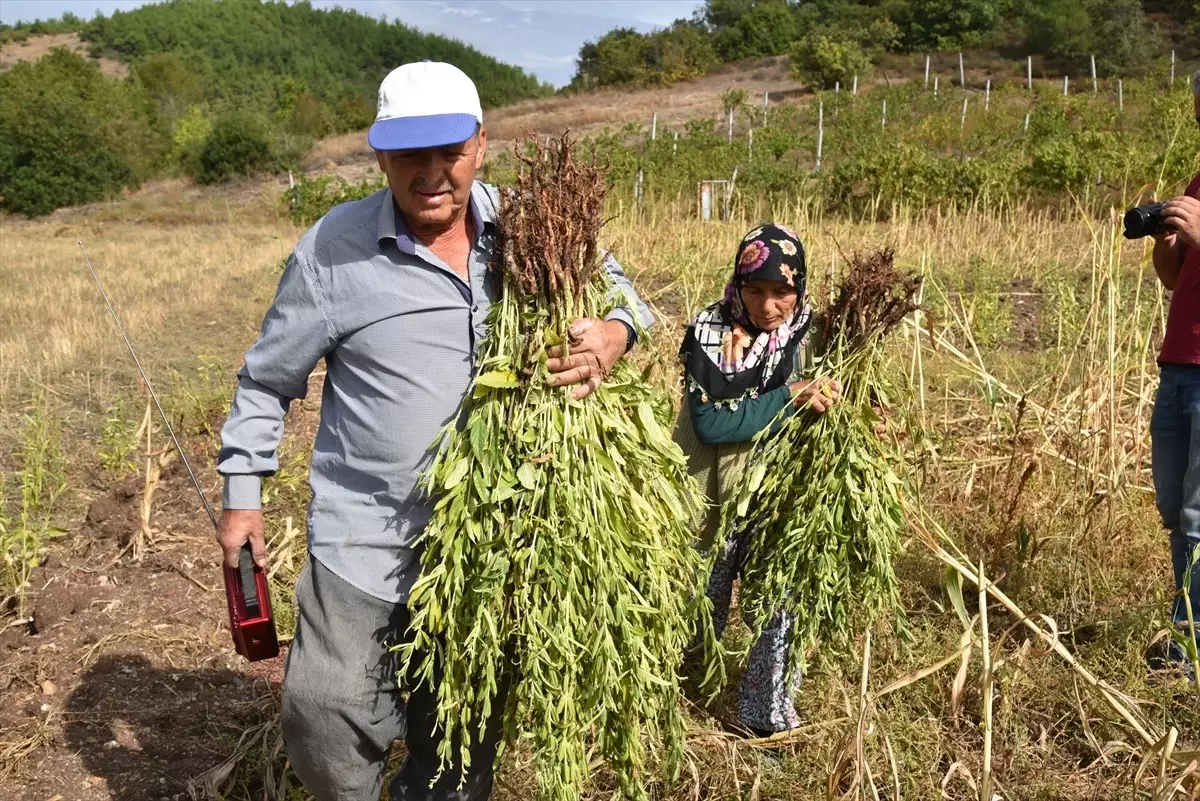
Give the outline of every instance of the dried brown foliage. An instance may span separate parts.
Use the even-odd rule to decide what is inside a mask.
[[[847,271],[839,286],[836,294],[823,312],[827,340],[831,343],[842,342],[853,349],[876,337],[885,335],[902,322],[905,316],[921,308],[915,299],[923,278],[916,273],[901,273],[895,266],[894,249],[889,247],[881,250],[857,252],[847,258]]]
[[[500,252],[504,272],[514,283],[522,297],[539,300],[550,307],[564,295],[578,300],[601,264],[597,240],[604,221],[604,200],[608,190],[608,165],[600,163],[594,150],[585,158],[578,158],[568,132],[543,141],[531,136],[516,155],[524,166],[499,215]]]

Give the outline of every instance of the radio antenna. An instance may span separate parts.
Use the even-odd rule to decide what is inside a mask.
[[[162,406],[142,366],[131,341],[87,254],[82,241],[78,243],[89,271],[101,294],[139,373],[180,457],[188,475],[215,529],[219,530],[218,520],[211,505],[206,497]]]

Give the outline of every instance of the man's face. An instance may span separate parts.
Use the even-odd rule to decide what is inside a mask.
[[[478,170],[482,165],[486,148],[486,131],[481,128],[477,135],[464,142],[440,147],[409,150],[375,151],[379,167],[385,174],[399,210],[409,225],[419,227],[440,227],[448,225],[463,213],[469,201],[472,185]]]

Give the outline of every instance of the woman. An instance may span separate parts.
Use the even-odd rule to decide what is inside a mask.
[[[821,414],[838,400],[841,388],[836,380],[798,378],[810,366],[809,343],[812,314],[805,302],[806,272],[804,248],[795,234],[784,226],[762,225],[749,232],[741,241],[723,299],[702,310],[689,327],[680,350],[685,375],[684,400],[674,435],[688,457],[690,473],[698,479],[710,502],[702,528],[701,547],[707,549],[714,541],[720,521],[720,507],[734,488],[751,448],[751,440],[764,428],[776,433],[787,416],[806,406]],[[787,682],[790,660],[786,642],[790,621],[780,612],[751,648],[739,689],[738,712],[743,727],[760,737],[799,726],[792,696],[800,681]],[[733,583],[741,569],[747,531],[728,534],[708,585],[717,637],[721,637],[727,622]]]

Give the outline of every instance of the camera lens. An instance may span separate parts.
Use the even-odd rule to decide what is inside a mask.
[[[1146,206],[1130,209],[1124,216],[1124,236],[1128,239],[1136,239],[1144,237],[1151,233],[1152,225],[1151,216]]]

